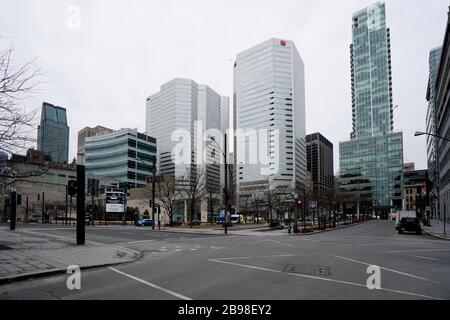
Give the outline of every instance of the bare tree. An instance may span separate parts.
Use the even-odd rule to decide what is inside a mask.
[[[173,219],[175,211],[175,200],[177,193],[177,185],[175,176],[167,175],[169,176],[162,176],[158,177],[157,182],[155,188],[155,196],[165,210],[169,218],[169,222],[172,227],[173,223]]]
[[[267,210],[268,214],[267,219],[268,221],[273,222],[274,218],[274,211],[277,212],[276,217],[278,221],[279,211],[279,209],[281,205],[281,201],[278,189],[274,189],[269,187],[264,192],[264,197],[267,201]]]
[[[192,228],[193,224],[195,209],[195,205],[201,202],[208,197],[208,192],[206,186],[206,168],[194,168],[192,167],[187,169],[185,176],[179,184],[180,191],[184,198],[188,201],[189,205],[189,220]]]
[[[31,142],[36,141],[30,135],[34,128],[33,122],[36,116],[36,111],[27,112],[25,108],[21,105],[37,88],[40,83],[41,69],[35,67],[36,59],[21,66],[13,66],[12,47],[4,48],[4,39],[0,38],[0,150],[9,153],[13,153],[18,150],[25,149]]]

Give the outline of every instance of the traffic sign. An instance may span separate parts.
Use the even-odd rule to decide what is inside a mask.
[[[310,201],[309,204],[309,208],[312,209],[317,209],[317,205],[318,207],[317,201]]]

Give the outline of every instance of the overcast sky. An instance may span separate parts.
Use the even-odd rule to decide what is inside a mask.
[[[41,109],[42,100],[67,108],[70,131],[70,158],[76,156],[77,131],[87,126],[103,125],[115,129],[130,127],[145,131],[145,98],[159,90],[160,85],[176,77],[190,78],[199,83],[207,84],[222,95],[233,96],[233,62],[236,54],[269,38],[278,37],[294,41],[305,63],[306,79],[307,133],[320,132],[335,144],[335,172],[339,169],[338,150],[340,141],[348,140],[351,129],[351,90],[349,46],[351,42],[352,13],[373,4],[373,0],[235,0],[44,0],[0,0],[0,31],[12,44],[17,65],[37,57],[44,67],[46,83],[41,93],[26,101],[27,109]],[[395,130],[403,130],[405,139],[405,162],[416,162],[417,169],[426,168],[426,139],[413,137],[416,130],[425,130],[427,103],[425,98],[428,78],[428,56],[431,49],[442,45],[449,4],[447,0],[386,0],[387,18],[392,37],[394,103],[400,107],[395,110]],[[69,9],[73,4],[81,8],[81,23],[79,29],[68,28]]]

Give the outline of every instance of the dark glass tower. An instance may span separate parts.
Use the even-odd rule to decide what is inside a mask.
[[[38,137],[37,146],[38,150],[44,152],[46,156],[50,157],[52,161],[60,163],[68,163],[69,151],[69,128],[67,122],[66,109],[44,102],[42,107],[41,120],[40,124],[38,127]]]

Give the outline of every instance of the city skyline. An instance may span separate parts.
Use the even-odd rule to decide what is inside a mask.
[[[374,3],[376,1],[349,1],[343,4],[329,1],[289,3],[283,1],[276,9],[265,2],[226,8],[225,13],[232,9],[239,13],[234,18],[236,23],[225,28],[219,26],[220,19],[212,25],[213,38],[201,27],[212,22],[207,14],[210,4],[201,2],[203,9],[195,13],[199,19],[193,24],[189,15],[184,16],[185,5],[155,4],[151,13],[166,12],[164,26],[170,31],[162,38],[162,32],[156,32],[137,10],[146,4],[127,7],[121,16],[125,21],[137,17],[140,22],[131,29],[118,26],[119,9],[124,9],[116,3],[97,2],[92,4],[62,1],[46,5],[29,4],[21,13],[17,12],[23,22],[20,26],[11,17],[15,15],[0,16],[0,28],[12,43],[17,60],[21,62],[38,57],[42,63],[48,82],[43,91],[27,102],[29,109],[38,109],[43,100],[67,107],[71,136],[75,137],[80,129],[98,124],[117,129],[131,127],[144,131],[145,97],[158,90],[160,85],[175,77],[193,78],[202,83],[207,83],[226,96],[232,96],[232,77],[234,56],[243,50],[269,38],[280,37],[295,41],[305,62],[306,84],[306,116],[307,134],[318,131],[329,137],[334,146],[348,139],[348,129],[351,125],[351,98],[348,47],[351,42],[350,18],[354,12]],[[431,3],[423,2],[403,10],[407,2],[386,1],[388,18],[392,32],[394,105],[401,106],[393,112],[397,130],[404,130],[405,148],[405,162],[415,162],[418,168],[426,168],[426,138],[413,138],[414,132],[425,128],[426,106],[426,81],[428,74],[428,54],[431,49],[441,45],[445,24],[447,4],[443,1]],[[122,39],[130,30],[139,34],[125,41],[134,59],[117,59],[125,53],[122,49],[110,56],[106,56],[115,45],[109,35],[115,34],[114,28],[120,28],[116,34]],[[66,9],[74,3],[82,9],[80,30],[68,30],[66,24],[68,16]],[[264,26],[264,19],[258,19],[271,14],[272,9],[279,13],[270,28]],[[114,70],[124,81],[114,80],[110,73],[112,59],[122,62]],[[327,25],[313,18],[324,10],[336,13],[327,15]],[[170,51],[173,46],[182,46],[184,54],[173,59]],[[71,139],[69,160],[76,156],[76,139]],[[186,25],[194,28],[176,33],[168,22],[175,26]],[[410,22],[420,17],[423,23],[434,28],[421,28]],[[249,21],[261,29],[257,36],[246,26]],[[45,24],[37,21],[37,13],[46,13],[48,20]],[[339,167],[337,146],[335,152],[335,172]],[[14,12],[20,8],[8,3],[9,11]],[[328,95],[318,94],[321,87],[327,88]],[[144,43],[143,37],[153,36],[155,40]],[[326,39],[318,44],[313,41],[317,36]],[[326,52],[333,52],[333,59],[326,59]],[[93,18],[101,13],[100,23]],[[70,56],[74,64],[65,63]],[[31,31],[36,39],[27,38]],[[197,3],[190,3],[191,12]],[[143,71],[154,70],[149,76]],[[249,19],[244,27],[244,15]],[[118,112],[121,116],[107,117]],[[255,14],[248,15],[251,9]],[[218,2],[219,7],[226,5]],[[433,32],[424,29],[440,31]]]
[[[285,311],[298,316],[299,301],[363,301],[450,300],[450,5],[442,0],[408,2],[404,0],[249,0],[245,1],[213,0],[82,0],[0,1],[0,301],[73,300],[151,301],[150,310],[171,318],[269,318]]]

